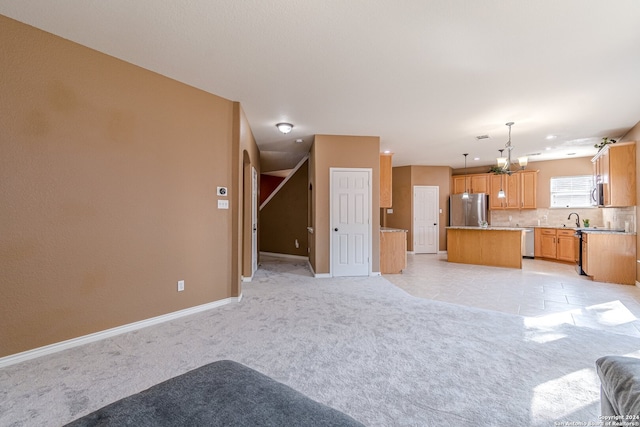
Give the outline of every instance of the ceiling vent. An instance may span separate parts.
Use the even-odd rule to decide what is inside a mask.
[[[488,139],[490,138],[489,135],[480,135],[475,137],[477,138],[475,139],[479,140]]]

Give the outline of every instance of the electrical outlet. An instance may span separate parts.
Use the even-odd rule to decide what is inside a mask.
[[[184,280],[181,280],[177,282],[177,289],[179,292],[184,291]]]

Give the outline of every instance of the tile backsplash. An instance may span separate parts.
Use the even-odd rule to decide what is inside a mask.
[[[562,227],[563,225],[569,227],[575,227],[575,215],[568,219],[569,214],[573,212],[577,213],[580,218],[580,226],[583,226],[582,220],[589,219],[591,227],[624,228],[627,221],[631,232],[635,232],[636,220],[636,207],[627,207],[625,208],[566,208],[519,210],[493,210],[489,212],[490,219],[489,223],[493,226],[543,226]]]

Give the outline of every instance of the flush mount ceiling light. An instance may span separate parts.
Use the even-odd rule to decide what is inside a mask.
[[[517,170],[511,170],[512,162],[511,157],[511,153],[513,149],[511,142],[511,128],[514,122],[509,122],[505,125],[509,127],[509,135],[507,143],[505,145],[505,150],[507,151],[507,155],[505,158],[502,154],[503,150],[499,150],[501,154],[501,157],[497,158],[497,164],[500,169],[499,173],[505,173],[510,175]],[[528,158],[526,156],[522,156],[517,159],[521,170],[525,168],[528,162]]]
[[[283,122],[276,124],[276,126],[280,132],[284,134],[288,134],[293,129],[293,125],[289,123]]]

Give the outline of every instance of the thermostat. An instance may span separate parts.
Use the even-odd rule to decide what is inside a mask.
[[[228,194],[227,187],[217,187],[217,196],[227,196]]]

